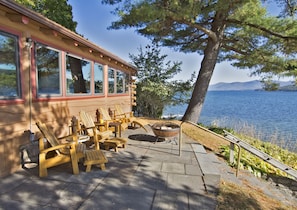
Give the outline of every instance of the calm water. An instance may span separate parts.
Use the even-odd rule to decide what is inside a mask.
[[[206,98],[199,122],[205,125],[212,125],[214,124],[221,127],[229,127],[242,133],[250,134],[265,141],[273,142],[285,147],[296,149],[297,129],[297,92],[285,92],[277,91],[273,92],[257,91],[209,91]],[[182,106],[166,107],[164,111],[164,115],[183,115],[188,105],[180,105]]]

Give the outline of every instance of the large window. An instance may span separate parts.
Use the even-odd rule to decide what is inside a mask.
[[[108,71],[108,75],[109,91],[107,92],[112,93],[119,93],[117,94],[123,93],[127,93],[128,91],[128,89],[129,75],[123,72],[117,70],[109,69]]]
[[[4,99],[17,98],[21,97],[19,72],[19,68],[18,45],[18,39],[16,36],[2,32],[0,30],[0,99]]]
[[[124,82],[125,80],[124,73],[123,73],[119,71],[117,71],[116,74],[117,75],[116,80],[116,85],[117,83],[116,88],[116,92],[119,93],[124,93],[125,89],[124,91]]]
[[[88,61],[81,59],[68,55],[66,55],[66,80],[67,78],[66,85],[67,85],[66,90],[67,94],[73,94],[90,93],[90,83],[91,63]]]
[[[125,77],[124,87],[126,94],[129,90],[128,88],[130,81],[130,75],[126,73],[124,73]]]
[[[38,85],[37,90],[39,96],[46,95],[46,96],[50,95],[61,94],[61,82],[60,77],[61,79],[60,70],[60,52],[56,50],[50,48],[46,46],[36,42],[35,47],[35,52],[36,64]]]
[[[95,63],[94,66],[94,88],[95,94],[101,93],[102,94],[104,90],[103,87],[104,89],[104,77],[103,66],[101,64]]]
[[[115,75],[115,70],[111,69],[108,69],[108,93],[115,93],[115,77],[114,73]]]

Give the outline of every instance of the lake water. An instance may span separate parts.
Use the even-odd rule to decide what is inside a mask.
[[[278,144],[283,147],[292,149],[295,151],[297,147],[297,92],[290,92],[276,91],[272,92],[260,91],[208,91],[199,122],[205,125],[216,125],[220,127],[226,127],[234,129],[236,131],[247,134],[260,139]],[[187,105],[182,105],[178,106],[167,106],[164,111],[164,116],[173,115],[177,115],[182,116],[187,108]]]

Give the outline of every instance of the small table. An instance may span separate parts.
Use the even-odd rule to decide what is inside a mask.
[[[115,137],[117,137],[117,133],[119,133],[119,137],[121,137],[121,122],[110,122],[109,125],[110,127],[114,127],[115,129]]]

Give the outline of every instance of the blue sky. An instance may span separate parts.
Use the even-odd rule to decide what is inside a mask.
[[[77,28],[77,32],[82,35],[90,41],[129,62],[132,62],[129,58],[129,53],[136,55],[138,54],[138,49],[140,46],[144,47],[149,43],[148,39],[136,33],[134,29],[107,30],[107,27],[111,25],[112,21],[117,19],[116,15],[111,14],[113,7],[101,4],[101,0],[68,0],[68,2],[72,7],[73,16],[75,21],[78,22]],[[168,55],[168,60],[175,61],[180,61],[183,63],[181,67],[183,71],[174,78],[176,79],[189,79],[193,71],[199,72],[202,57],[197,54],[188,54],[175,52],[169,48],[162,48],[162,54]],[[214,84],[220,82],[233,82],[237,81],[241,82],[259,79],[259,77],[250,77],[250,71],[248,70],[235,69],[226,62],[217,64],[210,84]]]

